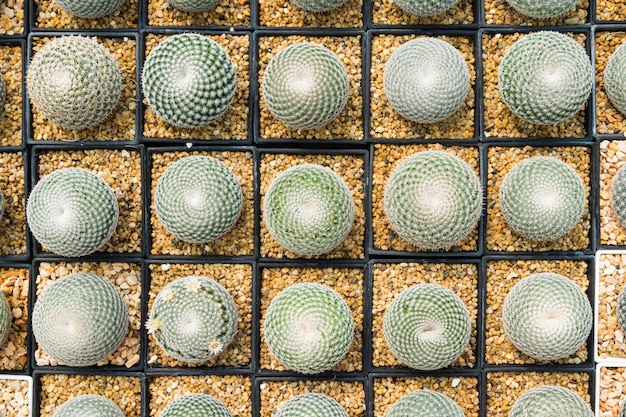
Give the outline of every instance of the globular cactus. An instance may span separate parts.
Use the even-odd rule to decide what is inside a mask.
[[[444,151],[423,151],[412,155],[398,164],[389,177],[384,192],[384,211],[394,231],[406,241],[420,248],[429,249],[437,249],[448,248],[461,242],[476,226],[482,211],[482,191],[478,177],[467,163],[459,158]]]
[[[157,182],[155,193],[155,211],[158,218],[164,227],[177,238],[186,242],[197,243],[210,242],[220,237],[232,229],[239,217],[243,206],[243,194],[239,181],[230,168],[216,158],[205,156],[190,156],[181,159],[170,165]]]
[[[29,196],[26,209],[27,221],[31,231],[41,245],[58,255],[70,257],[77,257],[91,254],[103,246],[110,238],[116,228],[119,215],[118,203],[113,190],[105,181],[92,172],[79,168],[63,168],[52,172],[41,179],[35,186]]]
[[[287,169],[274,178],[266,193],[263,208],[263,216],[267,227],[272,237],[282,246],[298,255],[309,256],[327,253],[339,245],[349,233],[353,225],[355,210],[355,204],[349,188],[342,178],[331,169],[320,165],[304,163]]]
[[[623,114],[626,114],[626,44],[621,44],[608,59],[604,72],[604,78],[605,90],[609,99],[616,109]]]
[[[196,128],[205,126],[217,120],[228,108],[236,93],[236,72],[232,61],[226,50],[213,40],[206,36],[189,33],[183,33],[169,37],[157,45],[150,53],[145,62],[142,74],[142,86],[145,99],[156,115],[172,125],[183,128]]]
[[[176,9],[186,12],[199,13],[203,12],[208,11],[217,7],[221,0],[169,0],[169,4]]]
[[[394,403],[385,417],[464,417],[465,415],[456,402],[455,402],[446,395],[435,391],[421,389],[406,394]]]
[[[124,417],[125,415],[117,405],[111,400],[103,396],[91,394],[86,394],[74,397],[64,402],[61,406],[57,408],[52,417]]]
[[[186,394],[169,403],[159,414],[158,417],[232,417],[231,412],[222,402],[211,396],[206,394]]]
[[[450,290],[438,284],[416,284],[404,290],[396,296],[386,310],[383,321],[383,331],[387,345],[393,354],[403,363],[412,368],[422,370],[435,370],[448,366],[460,356],[468,344],[472,327],[469,312],[460,297]]]
[[[584,106],[591,92],[593,81],[593,71],[589,57],[584,50],[575,40],[564,34],[550,31],[540,31],[523,36],[508,49],[500,65],[498,75],[499,91],[506,105],[515,115],[528,122],[539,125],[550,125],[570,119]]]
[[[306,374],[320,373],[331,368],[341,360],[347,353],[353,340],[354,326],[352,314],[345,300],[334,290],[321,284],[311,283],[300,283],[291,286],[279,293],[271,302],[266,313],[264,328],[264,336],[271,354],[287,368]]]
[[[410,14],[421,17],[428,17],[441,14],[447,11],[457,4],[459,0],[430,0],[426,1],[422,0],[394,0],[394,3],[404,11]]]
[[[613,179],[610,191],[610,204],[619,222],[621,223],[622,227],[626,227],[626,165],[619,168]]]
[[[296,395],[285,402],[280,406],[273,417],[349,417],[344,408],[334,399],[324,394],[316,393],[306,393],[304,394]]]
[[[91,273],[75,273],[63,277],[49,284],[39,296],[35,303],[32,315],[32,326],[34,337],[41,348],[57,361],[69,366],[79,367],[95,365],[116,351],[122,342],[128,329],[129,317],[127,307],[121,294],[111,282],[101,276]]]
[[[573,168],[557,158],[544,156],[535,156],[521,161],[510,170],[503,179],[499,193],[499,201],[502,214],[507,224],[513,231],[526,238],[537,241],[550,241],[562,237],[574,228],[584,213],[585,205],[585,192],[582,180]]]
[[[293,4],[300,8],[310,12],[321,13],[329,11],[339,7],[343,5],[347,0],[290,0]]]
[[[13,317],[11,308],[6,297],[3,292],[0,292],[0,349],[6,343],[10,334]]]
[[[508,417],[526,417],[530,415],[537,417],[552,417],[556,416],[579,417],[593,417],[594,415],[589,405],[576,393],[560,386],[544,385],[525,391],[514,403],[509,412]]]
[[[289,46],[278,53],[268,63],[262,82],[262,95],[272,115],[289,127],[296,129],[315,129],[326,125],[335,119],[343,109],[347,101],[349,90],[349,84],[347,72],[340,60],[334,53],[324,46],[312,43],[300,43]]]
[[[554,360],[568,357],[576,352],[586,340],[591,330],[593,318],[590,302],[584,292],[570,279],[560,274],[545,272],[533,274],[523,279],[512,288],[505,299],[502,311],[502,318],[505,332],[509,340],[522,352],[534,358],[542,360]]]
[[[620,293],[617,300],[617,305],[616,312],[617,320],[623,332],[626,332],[626,287],[624,287]]]
[[[466,99],[470,86],[470,76],[467,64],[459,51],[448,43],[440,39],[426,37],[414,39],[403,44],[392,53],[385,67],[383,77],[383,84],[386,96],[392,106],[399,114],[405,118],[418,123],[434,123],[445,119],[457,112]]]
[[[231,295],[222,285],[211,279],[201,276],[188,276],[171,282],[160,291],[154,300],[146,326],[149,334],[153,334],[155,340],[162,349],[169,355],[178,360],[190,363],[200,363],[214,358],[226,348],[232,341],[237,331],[237,307]]]
[[[507,3],[518,12],[526,16],[542,19],[557,17],[562,15],[571,10],[573,10],[578,2],[578,0],[507,0]]]
[[[78,36],[61,36],[47,43],[35,54],[28,68],[26,80],[29,97],[34,108],[50,121],[63,128],[75,130],[82,130],[102,123],[111,113],[119,101],[122,90],[122,76],[117,62],[108,50],[93,38]]]
[[[105,16],[117,10],[126,0],[54,0],[55,3],[62,9],[68,13],[78,17],[91,19]]]

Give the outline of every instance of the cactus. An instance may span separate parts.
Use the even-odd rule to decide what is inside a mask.
[[[148,104],[159,117],[174,126],[184,128],[196,128],[208,125],[218,119],[228,108],[235,95],[237,85],[234,65],[226,50],[213,40],[203,35],[188,33],[184,33],[168,37],[157,45],[151,52],[145,62],[142,74],[142,84],[144,95]]]
[[[0,349],[6,343],[9,337],[11,330],[12,321],[13,317],[11,308],[6,297],[3,292],[0,291]]]
[[[334,290],[321,284],[311,283],[300,283],[291,286],[279,293],[271,302],[266,312],[264,334],[269,350],[285,367],[306,374],[313,374],[322,372],[331,368],[345,356],[349,349],[353,339],[354,327],[352,314],[345,300]]]
[[[623,399],[621,404],[620,409],[618,416],[619,417],[626,417],[626,400]]]
[[[420,389],[406,394],[394,403],[385,417],[464,417],[465,415],[460,408],[457,403],[444,394],[438,392],[425,389]]]
[[[458,50],[448,43],[440,39],[427,37],[412,40],[403,44],[393,52],[385,66],[383,77],[383,84],[386,97],[394,109],[405,118],[418,123],[434,123],[445,119],[457,112],[466,99],[470,86],[470,76],[467,64]]]
[[[52,417],[124,417],[125,415],[117,405],[112,400],[99,395],[87,394],[74,397],[64,402],[61,406],[57,408]]]
[[[349,417],[344,409],[335,399],[323,394],[311,392],[294,396],[282,404],[275,413],[273,417]]]
[[[6,84],[4,78],[0,76],[0,107],[3,107],[6,101]]]
[[[460,356],[468,344],[471,331],[471,320],[468,311],[460,297],[450,290],[438,284],[416,284],[404,290],[398,294],[387,308],[383,321],[383,332],[388,346],[393,354],[402,362],[409,367],[421,370],[435,370],[448,366]]]
[[[621,291],[618,297],[617,302],[616,314],[618,323],[620,326],[623,332],[626,332],[626,286]]]
[[[513,231],[526,238],[537,241],[551,241],[559,238],[570,232],[576,225],[584,213],[585,205],[585,192],[583,183],[576,171],[564,162],[553,157],[541,156],[535,156],[524,160],[515,165],[505,176],[499,191],[499,201],[502,214],[507,224]]]
[[[158,417],[233,417],[228,408],[221,402],[212,396],[205,394],[186,394],[171,402],[162,410]]]
[[[406,241],[418,247],[428,249],[442,249],[457,245],[475,228],[482,211],[482,193],[479,179],[469,165],[458,157],[443,151],[425,151],[414,154],[397,165],[390,175],[384,190],[384,211],[395,232]]]
[[[121,295],[114,285],[106,279],[93,273],[75,273],[63,277],[49,284],[39,296],[35,303],[32,315],[32,331],[39,346],[57,361],[66,365],[78,367],[93,365],[105,359],[117,350],[126,335],[129,319],[127,307]]]
[[[4,205],[5,207],[4,200],[4,196],[2,190],[0,190],[0,216],[1,218],[4,213]]]
[[[518,12],[526,16],[535,18],[544,19],[560,16],[571,10],[573,10],[578,2],[578,0],[507,0],[507,3]]]
[[[186,12],[197,13],[208,11],[217,7],[221,0],[169,0],[170,5],[176,9]]]
[[[225,349],[232,341],[237,331],[237,322],[238,318],[237,307],[232,297],[224,287],[214,280],[201,276],[188,276],[176,280],[170,283],[159,292],[154,301],[146,327],[161,348],[169,355],[178,360],[191,363],[198,363],[207,361],[215,357]]]
[[[53,0],[57,5],[66,12],[77,17],[93,19],[105,16],[117,10],[126,0]]]
[[[544,385],[525,391],[514,403],[509,412],[508,417],[526,417],[530,415],[537,417],[551,417],[556,416],[579,417],[593,417],[594,415],[589,405],[576,393],[562,387],[550,385]]]
[[[610,191],[610,202],[611,206],[614,211],[616,216],[622,227],[626,227],[626,170],[625,166],[621,166],[618,170],[613,179]]]
[[[604,78],[605,90],[609,99],[616,109],[623,114],[626,114],[626,47],[624,47],[626,44],[621,44],[608,59],[604,72]]]
[[[279,244],[296,254],[305,256],[325,254],[338,246],[350,232],[354,220],[355,204],[349,188],[340,176],[327,167],[306,163],[289,168],[274,178],[266,193],[263,207],[264,219],[270,234]]]
[[[103,246],[110,238],[116,228],[119,212],[117,200],[111,187],[102,179],[92,172],[79,168],[65,168],[56,170],[42,178],[35,186],[29,196],[26,209],[27,221],[32,233],[40,244],[60,256],[76,257],[91,254]]]
[[[213,157],[203,156],[190,156],[181,159],[172,164],[159,179],[155,191],[155,211],[158,218],[164,227],[177,238],[186,242],[199,243],[214,241],[232,229],[239,217],[243,206],[243,194],[239,181],[233,172],[222,162]]]
[[[394,0],[394,3],[404,11],[409,14],[421,17],[428,17],[441,14],[447,11],[457,4],[459,0],[430,0],[426,1],[422,0]]]
[[[528,122],[540,125],[549,125],[565,121],[575,115],[585,104],[591,92],[593,81],[593,72],[589,57],[584,50],[575,40],[564,34],[548,31],[541,31],[523,36],[508,49],[500,65],[498,74],[499,90],[506,105],[515,115]]]
[[[570,279],[560,274],[545,272],[532,274],[518,282],[510,291],[505,300],[502,311],[502,318],[505,332],[509,340],[522,352],[534,358],[542,360],[554,360],[568,357],[573,354],[583,345],[590,333],[593,319],[591,305],[585,293]]]
[[[346,104],[349,90],[349,84],[347,72],[338,57],[331,51],[324,46],[312,43],[300,43],[289,46],[278,53],[268,63],[262,82],[262,94],[270,112],[279,120],[286,125],[294,129],[316,129],[329,123],[337,117]]]
[[[27,89],[31,103],[45,118],[63,128],[75,130],[85,129],[100,124],[110,115],[120,99],[122,90],[122,76],[117,62],[108,50],[93,38],[77,36],[61,36],[47,43],[35,54],[28,68],[27,79]]]
[[[309,12],[320,13],[326,12],[342,6],[347,0],[290,0],[294,5]]]

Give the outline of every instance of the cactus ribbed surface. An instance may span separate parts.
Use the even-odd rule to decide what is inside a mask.
[[[237,331],[237,307],[231,295],[222,285],[211,279],[201,276],[188,276],[176,280],[164,287],[157,295],[152,306],[146,327],[161,348],[169,355],[178,360],[191,363],[199,363],[212,359],[224,350],[232,341]]]
[[[530,389],[523,393],[515,402],[508,413],[508,417],[553,417],[557,416],[578,417],[593,417],[594,415],[589,405],[576,393],[560,386],[546,385]]]
[[[330,251],[339,245],[349,233],[352,227],[355,213],[355,204],[349,188],[342,178],[329,168],[319,165],[305,163],[287,169],[274,178],[266,193],[263,208],[264,220],[271,235],[279,244],[298,255],[319,255]]]
[[[53,0],[63,10],[77,17],[93,19],[105,16],[117,10],[126,0]]]
[[[206,394],[186,394],[169,403],[161,412],[157,417],[232,417],[231,412],[222,402],[211,396]]]
[[[271,302],[266,313],[264,329],[264,335],[270,352],[287,368],[306,374],[320,373],[331,368],[345,356],[353,340],[354,324],[350,309],[344,299],[334,290],[321,284],[311,283],[300,283],[291,286],[279,293]]]
[[[545,156],[535,156],[521,161],[508,172],[502,182],[499,192],[500,207],[505,220],[508,225],[513,231],[526,238],[537,241],[549,241],[557,239],[571,231],[576,225],[584,213],[585,203],[585,190],[581,179],[573,168],[557,158]]]
[[[170,5],[175,8],[182,11],[186,12],[199,13],[203,12],[208,11],[217,7],[221,0],[169,0]]]
[[[117,405],[111,400],[103,396],[91,394],[87,394],[74,397],[64,402],[54,413],[51,417],[125,417],[125,415]]]
[[[429,17],[444,13],[458,3],[458,0],[394,0],[394,3],[404,11],[410,14],[422,17]]]
[[[591,330],[593,318],[590,302],[584,292],[570,279],[560,274],[544,272],[533,274],[523,279],[512,288],[506,298],[503,306],[502,317],[505,332],[509,340],[522,352],[534,358],[542,360],[554,360],[567,357],[575,353],[585,342]]]
[[[40,347],[54,359],[66,365],[79,367],[94,365],[108,357],[120,346],[127,332],[129,320],[127,307],[122,296],[113,284],[101,276],[91,273],[75,273],[63,277],[49,284],[39,296],[35,303],[32,315],[32,327],[35,338]]]
[[[406,394],[394,403],[385,417],[464,417],[465,415],[457,404],[445,394],[425,389],[421,389]]]
[[[593,81],[593,71],[589,57],[584,50],[575,40],[564,34],[550,31],[540,31],[523,36],[508,49],[500,65],[498,74],[499,90],[506,105],[515,115],[528,122],[540,125],[549,125],[565,121],[575,115],[585,104],[591,92]]]
[[[196,243],[209,242],[215,240],[232,229],[239,217],[243,206],[243,195],[240,183],[236,176],[227,165],[215,158],[206,156],[189,156],[172,163],[158,180],[155,192],[155,211],[158,218],[164,227],[177,238],[186,242]]]
[[[623,331],[626,332],[626,287],[624,287],[620,293],[618,297],[617,302],[616,314],[618,323]]]
[[[335,400],[327,395],[316,393],[306,393],[304,394],[296,395],[285,402],[280,406],[273,417],[349,417],[344,408]]]
[[[616,109],[623,114],[626,114],[626,44],[621,44],[609,58],[606,64],[604,72],[604,78],[605,90],[609,99]]]
[[[26,211],[27,221],[32,233],[41,245],[58,255],[78,257],[90,254],[102,247],[110,238],[116,228],[119,215],[118,203],[113,190],[105,181],[92,172],[79,168],[63,168],[52,172],[41,179],[35,186],[28,197]]]
[[[293,4],[300,8],[310,12],[321,13],[329,11],[339,7],[343,5],[347,0],[290,0]]]
[[[122,90],[122,76],[117,62],[108,50],[91,37],[73,36],[58,37],[47,43],[35,54],[28,68],[26,80],[29,97],[34,108],[50,121],[63,128],[75,130],[85,129],[102,123],[111,113],[120,99]]]
[[[183,128],[195,128],[205,126],[218,119],[227,109],[234,97],[237,88],[234,64],[225,49],[207,36],[189,33],[183,33],[166,38],[151,51],[145,62],[142,75],[142,86],[146,100],[157,116],[172,125]]]
[[[444,151],[425,151],[416,153],[404,160],[392,171],[384,190],[384,211],[395,232],[406,241],[418,247],[428,249],[437,249],[448,248],[459,243],[475,228],[482,211],[482,193],[479,179],[469,165],[458,157]]]
[[[399,114],[405,118],[418,123],[434,123],[445,119],[457,112],[467,97],[470,86],[470,76],[467,64],[459,51],[454,47],[441,39],[425,37],[414,39],[403,44],[394,51],[384,68],[383,83],[386,96],[392,106]]]
[[[398,294],[387,308],[383,322],[383,332],[388,346],[393,354],[402,362],[409,367],[421,370],[435,370],[448,366],[462,354],[469,341],[472,326],[469,312],[460,297],[450,290],[438,284],[416,284],[404,290]]]
[[[521,14],[531,17],[542,19],[556,17],[562,15],[571,10],[573,10],[579,0],[507,0],[508,4]]]
[[[347,72],[340,60],[334,53],[324,46],[312,43],[300,43],[289,46],[278,53],[268,63],[262,82],[262,94],[270,112],[279,120],[286,125],[295,129],[313,129],[321,127],[333,121],[339,114],[346,104],[349,90],[349,84]]]
[[[619,168],[613,179],[610,192],[610,202],[611,206],[614,211],[617,218],[623,227],[626,227],[626,165]]]
[[[0,349],[4,346],[10,334],[13,317],[11,309],[7,299],[3,292],[0,292]]]

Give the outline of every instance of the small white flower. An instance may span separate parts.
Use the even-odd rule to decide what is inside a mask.
[[[221,353],[224,348],[224,346],[222,342],[218,340],[214,340],[214,341],[209,342],[209,351],[214,355]]]
[[[148,330],[148,334],[153,334],[156,330],[160,329],[162,323],[161,320],[151,318],[147,320],[146,325],[146,329]]]
[[[200,288],[200,284],[199,280],[195,277],[189,278],[186,284],[188,290],[192,293],[196,293],[198,292]]]

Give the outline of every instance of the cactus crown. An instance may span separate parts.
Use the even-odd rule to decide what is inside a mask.
[[[610,192],[610,202],[611,206],[614,211],[617,218],[623,227],[626,227],[626,169],[623,165],[614,176]]]
[[[175,8],[182,11],[186,12],[199,13],[203,12],[208,11],[217,7],[221,0],[169,0],[170,5]]]
[[[273,417],[349,417],[344,409],[336,400],[326,395],[318,393],[306,393],[304,394],[296,395],[285,402],[280,406]]]
[[[387,308],[383,321],[383,331],[387,344],[394,355],[402,362],[409,367],[421,370],[436,370],[449,365],[457,359],[462,353],[469,341],[471,330],[471,321],[468,311],[460,297],[450,290],[438,284],[417,284],[406,289],[396,296],[392,302]]]
[[[605,90],[611,102],[622,114],[626,114],[626,44],[622,44],[608,59],[604,72],[604,78]]]
[[[157,45],[151,52],[145,62],[142,75],[142,86],[146,100],[158,117],[175,126],[185,128],[195,128],[208,125],[220,117],[227,109],[235,95],[236,89],[236,74],[233,63],[226,50],[213,40],[203,35],[188,33],[183,33],[169,37]]]
[[[300,8],[310,12],[320,13],[329,11],[339,7],[343,5],[347,0],[290,0],[294,5]]]
[[[470,75],[466,62],[458,50],[448,43],[440,39],[427,37],[414,39],[401,45],[390,57],[385,67],[383,78],[383,83],[386,96],[393,108],[405,118],[418,123],[434,123],[443,120],[457,112],[467,97],[470,86]]]
[[[352,342],[354,330],[353,316],[345,300],[334,290],[321,284],[311,283],[301,283],[293,285],[282,291],[271,301],[266,313],[264,328],[264,335],[270,352],[287,368],[306,374],[314,374],[330,369],[346,355]]]
[[[421,0],[394,0],[395,4],[407,13],[421,17],[428,17],[438,15],[444,13],[457,4],[459,0],[431,0],[427,1]]]
[[[593,81],[593,72],[589,58],[585,51],[575,40],[564,34],[550,31],[540,31],[523,36],[508,49],[501,63],[498,74],[499,90],[506,105],[515,115],[528,122],[540,125],[549,125],[564,121],[575,115],[585,104],[591,92]]]
[[[122,76],[117,62],[108,50],[93,38],[77,36],[61,36],[47,43],[35,54],[28,68],[27,87],[29,97],[34,107],[47,119],[63,128],[75,130],[85,129],[100,124],[110,115],[120,99],[122,90]]]
[[[120,7],[126,0],[53,0],[61,9],[75,16],[83,18],[97,18],[105,16],[111,13]]]
[[[384,210],[395,232],[405,240],[418,247],[428,249],[437,249],[448,248],[461,242],[475,227],[480,217],[482,209],[482,193],[479,179],[469,165],[458,157],[443,151],[423,151],[415,154],[401,162],[391,173],[384,190]]]
[[[616,312],[617,318],[618,323],[623,331],[626,332],[626,287],[624,287],[618,296]]]
[[[511,229],[522,236],[535,241],[549,241],[557,239],[571,231],[579,221],[585,209],[585,191],[582,181],[574,169],[562,161],[553,157],[536,156],[521,161],[510,170],[503,179],[499,193],[500,208],[506,222]]]
[[[457,403],[444,394],[432,390],[421,389],[406,394],[393,404],[386,416],[387,417],[404,417],[408,416],[417,417],[464,417],[465,415],[460,408]]]
[[[349,233],[352,227],[355,211],[355,204],[349,188],[340,176],[329,168],[319,165],[305,163],[289,168],[274,178],[266,193],[263,207],[264,219],[270,233],[279,244],[298,255],[319,255],[330,251],[339,245]]]
[[[3,292],[0,291],[0,348],[6,343],[10,334],[11,330],[12,321],[13,317],[11,308],[6,297]]]
[[[546,385],[527,390],[516,400],[509,412],[508,417],[527,417],[531,411],[533,416],[540,417],[565,416],[572,417],[593,417],[594,415],[589,405],[576,393],[562,387],[550,385]]]
[[[243,194],[239,181],[230,168],[216,158],[205,156],[190,156],[181,159],[172,164],[159,179],[155,191],[155,211],[159,220],[165,228],[177,238],[186,242],[196,243],[209,242],[220,237],[232,229],[239,217],[243,206]]]
[[[531,357],[542,360],[554,360],[567,357],[576,352],[586,340],[591,330],[593,318],[590,302],[584,292],[572,281],[567,277],[554,273],[545,272],[533,274],[520,281],[511,289],[504,302],[502,316],[505,332],[510,341],[520,350]]]
[[[346,104],[349,90],[349,84],[347,72],[339,59],[334,53],[324,46],[312,43],[300,43],[289,46],[278,53],[268,63],[262,82],[262,94],[270,112],[285,125],[295,129],[315,129],[330,123],[338,116]]]
[[[52,417],[124,417],[124,414],[118,406],[111,400],[105,397],[98,395],[88,394],[74,397],[66,401],[58,408],[57,408]]]
[[[222,402],[211,396],[206,394],[186,394],[171,402],[162,410],[158,417],[232,417],[231,412]]]
[[[69,366],[90,366],[105,359],[119,347],[123,340],[127,331],[129,319],[127,307],[121,294],[107,279],[93,273],[75,273],[56,280],[47,286],[35,302],[32,317],[32,329],[38,344],[55,360]]]
[[[542,19],[550,18],[560,16],[573,9],[578,2],[578,0],[507,0],[507,3],[517,11],[522,14],[531,17]]]
[[[232,297],[224,287],[214,280],[201,276],[189,276],[173,281],[161,290],[155,299],[146,325],[148,332],[153,334],[156,341],[167,354],[178,360],[191,363],[199,363],[212,359],[224,350],[232,341],[237,331],[237,307]]]
[[[113,191],[105,181],[91,172],[80,168],[66,168],[56,170],[42,178],[35,186],[31,192],[27,202],[26,212],[28,224],[34,236],[41,245],[61,256],[83,256],[93,253],[107,242],[115,230],[119,215],[118,203]]]

